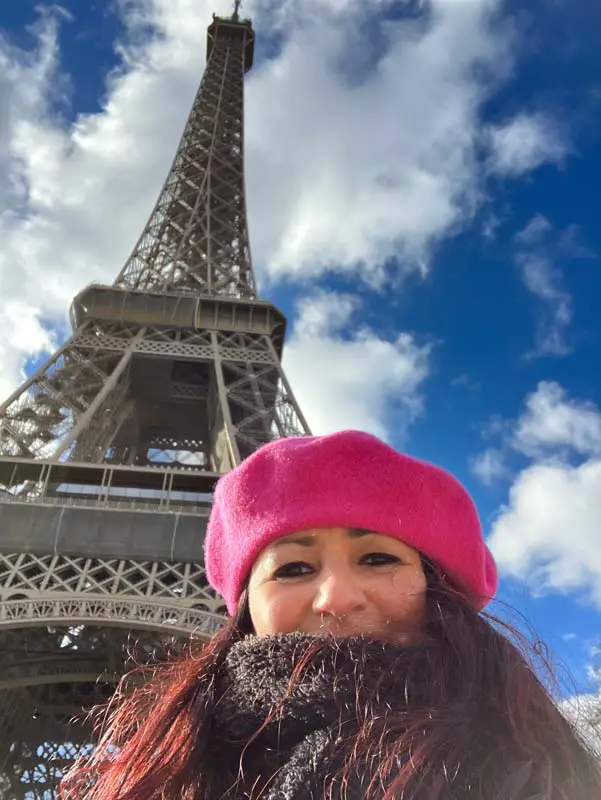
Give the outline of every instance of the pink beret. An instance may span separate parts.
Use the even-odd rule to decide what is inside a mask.
[[[271,542],[282,536],[299,530],[324,527],[353,527],[371,530],[398,538],[438,565],[465,593],[475,607],[480,611],[494,595],[497,587],[497,572],[494,560],[484,541],[477,511],[468,493],[454,477],[440,468],[400,453],[374,436],[358,431],[342,431],[321,437],[297,437],[280,439],[265,445],[220,479],[216,486],[205,542],[205,565],[209,583],[225,599],[230,615],[235,612],[242,589],[257,556]]]

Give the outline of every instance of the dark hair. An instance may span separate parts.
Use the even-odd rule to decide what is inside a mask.
[[[402,797],[406,800],[441,800],[449,798],[449,780],[454,777],[451,796],[459,800],[586,800],[601,796],[601,768],[550,696],[556,680],[544,649],[529,642],[516,628],[488,614],[478,614],[432,565],[426,564],[428,583],[427,642],[411,646],[427,650],[427,674],[407,674],[406,682],[421,681],[420,702],[410,704],[402,714],[390,715],[383,721],[366,719],[347,749],[354,755],[346,770],[376,755],[379,765],[376,786],[369,786],[365,797],[381,800]],[[236,614],[212,640],[170,664],[152,670],[152,679],[127,692],[125,678],[111,703],[98,717],[100,737],[95,753],[63,779],[60,796],[66,800],[198,800],[212,797],[205,759],[211,727],[205,723],[215,702],[214,680],[233,644],[252,631],[247,592],[243,592]]]

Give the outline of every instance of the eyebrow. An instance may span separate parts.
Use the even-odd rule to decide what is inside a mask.
[[[305,536],[288,537],[276,540],[271,544],[275,548],[288,544],[295,544],[309,547],[315,545],[315,537],[310,535],[303,535]],[[378,535],[377,532],[370,530],[358,528],[348,528],[348,534],[349,538],[359,538],[370,535]]]

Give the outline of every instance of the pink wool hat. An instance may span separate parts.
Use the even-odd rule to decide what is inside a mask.
[[[456,479],[440,468],[399,453],[372,435],[357,431],[343,431],[320,437],[296,437],[277,440],[265,445],[217,482],[205,543],[205,565],[209,583],[225,599],[229,613],[234,615],[242,589],[257,556],[268,544],[284,535],[305,529],[325,527],[353,527],[371,530],[398,538],[434,562],[467,596],[476,609],[481,610],[494,595],[497,587],[497,572],[494,560],[484,541],[477,511],[468,493]]]

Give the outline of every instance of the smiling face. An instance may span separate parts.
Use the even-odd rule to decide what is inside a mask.
[[[297,631],[312,634],[327,632],[339,636],[367,635],[371,637],[397,641],[409,641],[421,627],[425,614],[427,584],[419,552],[395,538],[370,531],[337,527],[299,531],[276,540],[264,549],[255,561],[249,581],[249,610],[255,633],[260,636]]]

